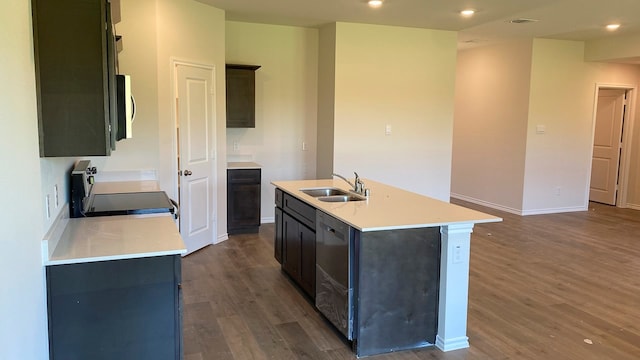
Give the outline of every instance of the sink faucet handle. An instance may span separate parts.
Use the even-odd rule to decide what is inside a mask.
[[[355,181],[354,191],[361,194],[364,192],[364,184],[360,179],[359,175],[354,170],[355,177]]]

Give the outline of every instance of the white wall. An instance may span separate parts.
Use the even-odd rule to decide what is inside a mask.
[[[635,63],[640,63],[640,34],[632,34],[632,35],[609,37],[605,37],[588,41],[585,45],[585,61],[612,61],[614,62],[621,59],[635,60]]]
[[[523,213],[537,213],[579,210],[587,208],[591,160],[590,156],[593,138],[593,117],[595,88],[597,83],[638,85],[638,67],[633,65],[584,62],[584,43],[580,42],[540,39],[535,39],[533,48],[527,151]],[[547,132],[543,135],[536,134],[536,127],[539,123],[546,126]],[[637,179],[637,173],[640,169],[636,167],[633,171],[632,178]],[[637,158],[631,158],[631,163],[638,163]],[[634,142],[638,143],[637,136]]]
[[[122,21],[115,25],[116,34],[123,36],[123,50],[118,54],[119,70],[120,74],[130,74],[132,83],[132,92],[136,101],[136,116],[133,125],[133,138],[121,140],[117,142],[115,151],[108,157],[91,157],[92,163],[101,171],[109,171],[156,170],[160,167],[159,134],[160,130],[158,102],[158,85],[156,59],[155,55],[158,47],[157,42],[156,0],[121,0],[121,13]]]
[[[533,214],[583,210],[587,208],[590,173],[595,88],[597,83],[638,86],[640,66],[610,63],[584,62],[584,42],[535,39],[464,51],[459,56],[456,95],[456,121],[454,135],[454,162],[452,180],[452,191],[454,196],[521,214]],[[630,164],[629,201],[631,205],[640,203],[640,165],[640,132],[637,125],[634,129],[632,157],[628,159]],[[499,84],[507,90],[502,96],[492,97],[493,91],[483,94],[486,84]],[[538,124],[546,128],[543,134],[537,134]],[[488,73],[496,82],[482,78]],[[509,96],[509,102],[502,99]],[[483,139],[476,142],[475,137]]]
[[[336,23],[335,78],[334,171],[353,178],[353,171],[357,171],[361,177],[368,178],[443,200],[449,201],[451,164],[456,53],[456,33],[447,31],[346,23]],[[392,127],[391,135],[385,136],[386,124]],[[332,74],[318,74],[322,77]]]
[[[256,107],[255,128],[226,128],[227,144],[227,158],[231,161],[254,161],[262,165],[261,217],[263,222],[272,222],[274,218],[274,188],[269,182],[276,180],[307,179],[315,178],[316,158],[317,78],[318,40],[318,29],[237,22],[226,22],[226,62],[233,64],[249,64],[262,66],[255,72],[256,88]],[[306,145],[306,151],[302,147],[303,141]],[[233,148],[237,143],[237,151]]]
[[[30,0],[5,0],[0,6],[0,52],[1,56],[0,77],[2,81],[0,88],[0,133],[5,134],[0,146],[0,155],[3,171],[0,181],[1,196],[6,209],[0,219],[0,240],[3,250],[0,254],[2,294],[0,298],[0,359],[40,360],[48,358],[45,284],[40,252],[40,240],[44,234],[43,218],[44,204],[41,185],[33,53]]]
[[[336,22],[323,26],[320,30],[319,36],[318,73],[322,76],[318,76],[318,108],[317,131],[316,176],[319,178],[330,178],[333,172],[334,146],[335,87],[336,45]]]
[[[515,212],[522,208],[522,200],[528,112],[532,41],[528,39],[463,50],[458,53],[456,77],[454,130],[453,135],[452,196]]]
[[[533,45],[527,150],[525,173],[525,184],[523,198],[523,213],[553,212],[565,210],[579,210],[586,207],[585,191],[589,178],[592,119],[594,85],[586,76],[586,66],[583,60],[585,43],[581,42],[535,39]],[[536,134],[536,125],[545,125],[546,134]]]

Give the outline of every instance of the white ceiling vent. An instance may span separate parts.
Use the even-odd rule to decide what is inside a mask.
[[[536,22],[540,21],[536,19],[524,18],[518,18],[510,20],[509,19],[509,23],[518,24],[522,24]]]

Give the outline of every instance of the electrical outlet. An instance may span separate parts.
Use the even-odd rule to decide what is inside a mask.
[[[45,197],[45,202],[46,218],[49,219],[50,219],[51,215],[50,206],[50,196],[47,194]]]
[[[462,263],[463,261],[463,250],[461,245],[456,245],[453,250],[453,263]]]
[[[561,188],[560,186],[556,186],[554,189],[554,193],[556,196],[560,196],[561,192]]]
[[[236,141],[234,141],[233,144],[233,151],[238,151],[239,149],[239,143]]]
[[[58,184],[54,185],[54,204],[56,209],[60,206],[59,201]]]
[[[306,142],[303,141],[302,144],[302,151],[307,151],[307,146]]]

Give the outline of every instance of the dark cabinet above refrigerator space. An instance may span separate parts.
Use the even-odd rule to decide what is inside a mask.
[[[226,64],[226,122],[227,128],[255,128],[255,71],[261,67],[257,65],[248,65]]]

